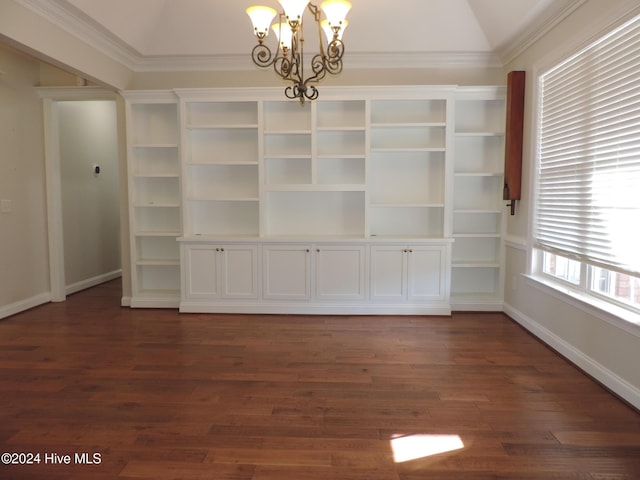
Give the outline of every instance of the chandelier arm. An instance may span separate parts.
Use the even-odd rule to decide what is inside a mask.
[[[342,59],[344,52],[344,47],[343,43],[339,40],[335,40],[329,45],[328,50],[329,54],[324,58],[324,65],[328,73],[334,75],[338,74],[342,71],[343,65]]]
[[[312,71],[316,74],[312,76],[305,80],[305,84],[313,82],[317,82],[324,78],[327,72],[326,62],[326,58],[321,56],[320,54],[316,54],[313,58],[311,62]]]
[[[322,37],[323,31],[322,33],[321,20],[321,12],[319,8],[311,3],[307,6],[314,16],[314,19],[316,23],[318,36],[319,54],[323,57],[325,56],[324,47],[324,43]]]
[[[319,95],[319,91],[318,90],[315,86],[311,85],[304,90],[304,95],[307,99],[311,100],[315,100],[317,99]]]
[[[297,85],[294,84],[286,87],[284,93],[285,91],[285,96],[290,99],[295,99],[301,97],[298,93],[298,89]]]
[[[260,67],[268,67],[272,65],[275,61],[277,57],[273,57],[271,50],[267,46],[262,43],[258,43],[260,44],[255,45],[252,51],[252,59],[255,64]]]
[[[342,41],[338,39],[334,39],[329,43],[328,48],[328,53],[327,58],[333,62],[337,62],[341,60],[344,54],[344,45]]]
[[[301,85],[304,78],[304,22],[301,21],[298,30],[294,34],[292,38],[292,48],[295,47],[293,51],[295,56],[295,82],[297,85]],[[311,3],[309,3],[309,9],[311,9]]]

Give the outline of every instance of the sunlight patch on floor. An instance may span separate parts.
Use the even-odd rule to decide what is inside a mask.
[[[391,439],[391,446],[395,462],[399,463],[457,450],[464,448],[464,445],[459,435],[418,434],[412,435],[402,436]]]

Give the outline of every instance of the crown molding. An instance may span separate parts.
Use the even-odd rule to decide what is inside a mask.
[[[588,0],[564,0],[552,2],[550,7],[541,18],[531,24],[519,34],[513,38],[505,42],[496,49],[503,65],[508,64],[556,26],[586,2]]]
[[[120,63],[133,72],[208,71],[248,71],[257,68],[250,59],[250,54],[243,55],[145,56],[130,47],[82,13],[63,0],[14,0],[19,4],[29,9],[100,52]],[[358,69],[418,69],[441,68],[499,68],[503,65],[497,54],[482,52],[373,52],[371,53],[349,53],[345,61],[349,68]]]
[[[60,0],[13,0],[18,4],[32,11],[78,39],[133,71],[140,57],[139,53],[97,24],[91,19],[70,5],[62,6]]]
[[[436,68],[502,68],[502,63],[498,55],[490,52],[387,52],[353,53],[346,53],[345,61],[350,67],[362,69],[369,68],[376,68],[380,69],[389,68],[421,69]]]
[[[347,53],[344,60],[345,66],[351,69],[418,69],[441,68],[501,68],[502,64],[498,56],[494,54],[482,52],[417,52],[413,53],[386,52],[382,53]],[[133,68],[137,72],[199,71],[249,71],[258,68],[251,60],[250,54],[242,55],[184,56],[156,56],[140,57]]]

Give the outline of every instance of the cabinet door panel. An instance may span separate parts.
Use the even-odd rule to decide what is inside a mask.
[[[189,248],[187,251],[188,272],[187,281],[187,296],[192,298],[203,297],[215,297],[219,295],[219,288],[217,276],[218,262],[218,255],[214,248]]]
[[[444,296],[442,281],[443,256],[441,249],[411,248],[408,258],[409,291],[408,295],[410,300],[419,300],[428,301],[441,298]]]
[[[365,298],[365,268],[364,247],[354,247],[322,246],[316,250],[316,298],[320,300],[360,300]]]
[[[405,254],[402,247],[396,246],[394,247],[372,247],[371,252],[371,295],[373,300],[394,301],[403,301],[406,295],[406,287]]]
[[[257,247],[252,245],[247,246],[238,246],[224,247],[222,254],[222,283],[224,290],[223,294],[224,298],[241,298],[254,299],[258,297],[257,288]]]
[[[287,300],[310,300],[310,246],[269,246],[263,248],[263,282],[264,299]]]

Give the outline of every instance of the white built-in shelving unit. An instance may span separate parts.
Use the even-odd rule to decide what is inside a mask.
[[[370,171],[368,184],[370,199],[370,234],[377,236],[405,236],[419,238],[444,237],[445,177],[445,161],[447,150],[447,99],[419,99],[372,100],[370,124]]]
[[[183,231],[186,236],[257,236],[259,232],[259,125],[258,105],[256,101],[212,101],[201,99],[181,103],[184,174],[183,178],[184,204],[184,214]]]
[[[502,89],[479,88],[460,88],[457,94],[455,108],[454,183],[453,216],[453,235],[454,241],[452,259],[452,303],[456,309],[502,310],[504,276],[503,267],[504,207],[502,199],[504,160],[505,104]]]
[[[129,189],[130,241],[132,268],[132,292],[131,305],[135,307],[178,307],[180,295],[180,279],[179,248],[176,240],[181,234],[181,174],[180,135],[177,97],[171,92],[126,92],[127,144]]]
[[[303,236],[346,236],[365,237],[365,162],[366,158],[365,123],[365,101],[335,101],[300,104],[276,99],[263,102],[264,144],[262,187],[263,199],[261,237]]]
[[[134,266],[134,306],[167,306],[176,304],[185,312],[352,313],[446,314],[455,309],[501,309],[503,274],[502,264],[503,208],[501,204],[504,131],[504,91],[495,87],[466,87],[341,88],[323,87],[320,100],[303,104],[284,98],[280,89],[180,89],[169,92],[126,92],[130,175],[132,254]]]

